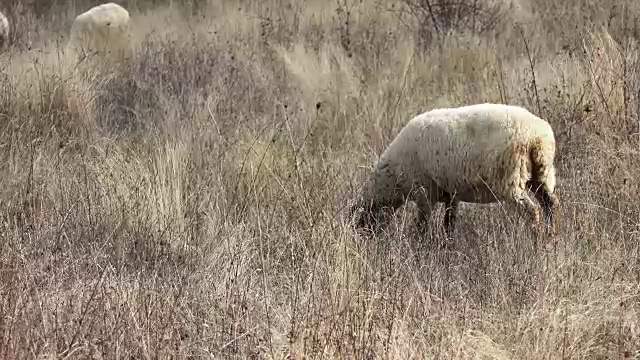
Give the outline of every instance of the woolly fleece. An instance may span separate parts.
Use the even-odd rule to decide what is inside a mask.
[[[435,109],[417,116],[409,121],[383,153],[363,190],[359,205],[369,204],[374,210],[384,206],[398,208],[407,196],[415,200],[426,217],[436,202],[446,202],[456,207],[458,201],[481,203],[489,203],[498,200],[507,200],[523,206],[535,217],[539,215],[535,204],[526,192],[529,181],[542,185],[544,194],[552,196],[550,203],[557,205],[557,200],[553,194],[556,185],[554,161],[556,147],[553,130],[547,122],[521,107],[508,105],[487,103],[454,108]]]
[[[92,8],[76,17],[71,28],[70,40],[69,46],[78,51],[112,51],[116,56],[126,54],[130,46],[130,19],[129,12],[120,5],[113,3],[106,3]]]
[[[1,49],[4,45],[8,44],[9,36],[9,22],[7,17],[1,12],[0,13],[0,47]]]

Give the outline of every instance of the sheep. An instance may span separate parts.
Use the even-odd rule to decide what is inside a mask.
[[[114,3],[106,3],[94,7],[76,17],[71,28],[68,46],[77,53],[83,53],[90,51],[109,53],[117,58],[121,59],[129,53],[130,49],[131,24],[129,13],[126,9],[119,5]]]
[[[0,49],[1,49],[6,45],[8,45],[9,41],[9,35],[10,35],[9,31],[9,29],[10,31],[8,18],[1,12],[0,13]]]
[[[510,105],[485,103],[453,108],[435,109],[416,116],[408,122],[382,154],[374,169],[362,188],[355,203],[351,208],[351,216],[363,207],[364,211],[356,218],[356,227],[360,229],[366,226],[371,229],[371,221],[389,210],[393,212],[407,200],[415,201],[419,211],[418,222],[423,226],[428,219],[436,202],[445,202],[444,228],[448,239],[452,237],[460,201],[485,204],[503,200],[516,208],[527,210],[536,225],[540,224],[540,209],[526,191],[531,190],[541,205],[548,232],[555,234],[553,214],[560,202],[554,192],[556,185],[554,161],[556,147],[554,133],[549,123],[521,107]]]

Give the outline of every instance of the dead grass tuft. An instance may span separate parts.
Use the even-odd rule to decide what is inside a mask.
[[[630,358],[640,356],[639,295],[640,265],[638,115],[638,31],[632,20],[640,11],[635,2],[567,1],[464,1],[456,5],[436,1],[234,2],[208,1],[128,3],[133,23],[133,52],[127,61],[111,64],[70,60],[64,50],[70,21],[89,6],[84,0],[35,8],[35,1],[7,2],[3,13],[18,19],[9,49],[0,55],[0,358],[32,357],[111,358],[121,357],[398,358]],[[549,120],[557,134],[558,189],[561,201],[556,238],[537,245],[527,225],[498,205],[463,204],[452,250],[440,250],[441,233],[415,234],[412,203],[397,213],[386,232],[368,242],[353,233],[344,211],[378,156],[410,117],[432,108],[481,102],[521,104]],[[443,214],[441,208],[431,221],[437,227]]]

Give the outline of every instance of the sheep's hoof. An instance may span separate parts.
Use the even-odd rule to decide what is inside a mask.
[[[533,223],[531,226],[535,241],[535,246],[537,250],[539,244],[543,249],[549,250],[551,245],[552,248],[555,240],[556,233],[554,227],[541,223]]]
[[[440,249],[446,251],[452,250],[453,248],[452,239],[444,239],[444,241],[441,241],[440,244]]]
[[[440,237],[441,241],[439,241],[439,248],[442,250],[450,250],[453,248],[454,242],[454,237],[450,234],[445,232],[444,236]]]
[[[535,246],[537,249],[538,245],[538,244],[542,243],[543,239],[543,234],[544,232],[541,225],[535,222],[530,225],[530,229],[533,234],[533,235],[535,242]]]

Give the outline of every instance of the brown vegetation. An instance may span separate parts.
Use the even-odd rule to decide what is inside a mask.
[[[6,0],[0,7],[13,24],[10,48],[0,56],[0,358],[68,357],[119,358],[213,357],[304,358],[619,358],[640,356],[640,235],[639,176],[640,56],[637,22],[640,7],[635,1],[566,0],[466,0],[456,3],[434,0],[185,1],[180,7],[160,1],[123,1],[134,22],[134,53],[127,62],[111,67],[68,63],[62,53],[73,17],[97,3],[88,1],[46,2]],[[434,107],[499,101],[524,106],[551,122],[558,140],[558,191],[561,204],[554,241],[536,244],[525,222],[494,205],[462,205],[452,250],[439,249],[440,231],[420,238],[413,230],[412,212],[400,211],[388,232],[373,240],[357,237],[343,213],[384,147],[411,117]]]

